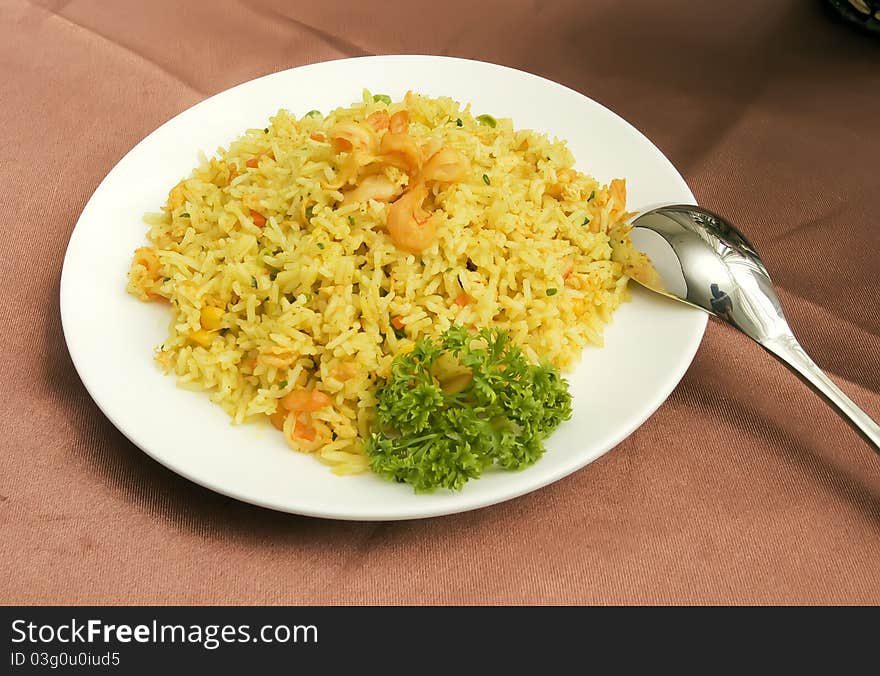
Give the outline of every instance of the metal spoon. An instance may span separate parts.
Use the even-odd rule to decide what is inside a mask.
[[[693,205],[674,205],[655,209],[638,216],[633,222],[632,239],[637,248],[649,255],[653,264],[629,269],[630,276],[647,288],[706,311],[742,332],[760,344],[821,395],[880,453],[880,426],[843,393],[810,358],[796,340],[785,318],[767,270],[751,244],[735,227],[718,215]]]

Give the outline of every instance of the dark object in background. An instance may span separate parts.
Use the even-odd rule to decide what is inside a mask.
[[[880,0],[827,0],[828,5],[839,15],[849,22],[857,24],[866,29],[876,34],[880,34]]]

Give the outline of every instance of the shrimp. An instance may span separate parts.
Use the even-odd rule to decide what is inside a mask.
[[[387,214],[387,226],[390,237],[396,246],[401,249],[413,253],[418,253],[433,244],[436,238],[436,227],[430,214],[423,209],[422,205],[429,191],[423,182],[419,182],[389,206]]]
[[[381,130],[389,128],[389,116],[387,110],[378,110],[369,115],[366,119],[366,122],[377,132]]]
[[[393,114],[389,121],[388,128],[391,133],[404,133],[408,131],[409,119],[409,114],[407,110],[401,110]]]
[[[298,389],[292,391],[283,397],[280,401],[281,406],[287,410],[298,412],[313,412],[332,405],[332,400],[328,395],[321,391],[314,389],[310,390],[306,389]]]
[[[396,198],[401,194],[402,190],[400,186],[394,183],[384,175],[380,174],[365,176],[356,187],[344,193],[344,197],[341,204],[345,205],[357,202],[365,202],[371,199],[382,202],[390,202]]]
[[[329,131],[329,136],[335,148],[341,152],[349,152],[360,151],[375,154],[378,144],[376,133],[370,125],[349,120],[335,124]]]
[[[380,153],[385,162],[406,172],[416,172],[421,165],[421,156],[419,149],[414,140],[406,131],[400,132],[393,132],[389,131],[383,137],[380,144]]]
[[[466,158],[452,148],[444,147],[433,154],[424,166],[422,174],[423,179],[444,182],[454,182],[462,180],[470,171],[470,164]]]
[[[285,417],[283,425],[283,431],[290,445],[300,452],[307,453],[313,453],[331,441],[332,431],[325,422],[312,419],[310,415],[300,414],[296,416],[292,413]]]

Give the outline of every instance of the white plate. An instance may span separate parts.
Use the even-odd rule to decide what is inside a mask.
[[[198,150],[211,154],[250,127],[261,127],[282,107],[299,116],[312,109],[328,110],[360,100],[362,87],[399,99],[410,89],[433,96],[448,95],[480,112],[513,119],[515,127],[536,129],[567,140],[580,168],[603,182],[622,175],[627,178],[630,211],[673,202],[696,203],[684,180],[660,151],[636,129],[603,106],[570,89],[531,74],[488,63],[431,56],[380,56],[319,63],[264,76],[213,96],[168,121],[133,148],[104,179],[86,205],[70,239],[61,280],[61,315],[68,348],[83,383],[104,414],[134,443],[170,469],[206,487],[244,501],[279,510],[322,517],[359,520],[406,519],[446,514],[477,508],[519,496],[568,475],[611,449],[644,422],[669,395],[692,361],[705,329],[706,315],[634,288],[632,301],[619,309],[607,331],[604,349],[587,348],[580,366],[569,377],[575,413],[549,440],[547,454],[533,466],[521,472],[493,472],[467,484],[460,493],[414,494],[409,486],[387,482],[375,476],[338,477],[311,457],[291,451],[276,431],[263,423],[232,426],[225,413],[204,395],[176,388],[173,376],[163,376],[152,360],[153,349],[164,341],[168,324],[167,309],[141,302],[124,292],[132,251],[145,243],[144,212],[158,210],[171,186],[196,166]]]

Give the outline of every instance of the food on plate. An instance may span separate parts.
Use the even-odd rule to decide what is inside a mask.
[[[553,370],[573,367],[586,344],[602,345],[602,329],[626,295],[627,273],[644,261],[628,240],[625,180],[617,178],[604,185],[576,168],[566,144],[530,130],[514,130],[511,120],[473,111],[448,98],[432,98],[409,93],[400,101],[366,92],[361,103],[324,114],[315,110],[300,116],[281,110],[265,128],[251,129],[172,187],[161,212],[147,216],[149,244],[134,251],[127,290],[142,300],[168,303],[171,320],[168,335],[154,357],[185,388],[204,390],[238,423],[263,418],[276,426],[295,450],[313,454],[340,475],[374,469],[399,480],[405,469],[389,455],[406,433],[396,408],[379,394],[406,390],[399,374],[455,339],[460,359],[474,359],[486,345],[502,345],[513,371],[531,374],[511,386],[526,401],[544,398],[551,373],[561,421],[564,383]],[[549,422],[538,422],[533,435],[506,398],[500,413],[479,425],[498,423],[505,453],[480,453],[475,466],[522,466],[539,454]],[[474,365],[456,364],[460,387],[469,406],[488,407]],[[417,469],[413,485],[426,489],[433,483],[454,488],[479,471],[460,467],[433,482]],[[522,447],[512,452],[511,434]],[[464,347],[464,331],[474,338]]]

